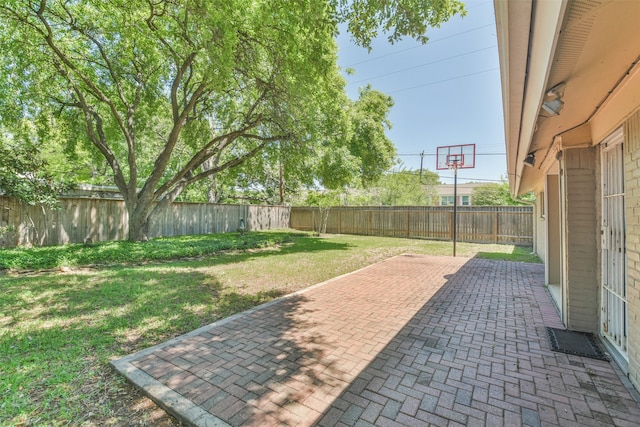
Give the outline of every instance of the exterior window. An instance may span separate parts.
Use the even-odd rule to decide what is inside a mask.
[[[470,200],[470,196],[468,195],[465,195],[461,196],[461,201],[460,205],[463,206],[469,206],[471,205]]]
[[[454,196],[440,196],[440,205],[443,206],[453,206],[454,204]]]

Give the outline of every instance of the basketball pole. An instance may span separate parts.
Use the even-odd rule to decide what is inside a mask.
[[[454,199],[453,222],[453,257],[456,257],[456,253],[457,231],[457,174],[458,166],[457,162],[453,164],[454,176]]]
[[[437,147],[436,156],[436,170],[453,169],[454,175],[454,199],[452,229],[450,235],[453,241],[453,256],[456,257],[457,235],[458,222],[457,213],[457,170],[460,168],[475,168],[475,144],[466,144],[462,145],[454,145]]]

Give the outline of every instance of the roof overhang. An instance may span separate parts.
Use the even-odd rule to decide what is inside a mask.
[[[512,193],[519,194],[522,184],[525,157],[531,152],[531,141],[535,130],[538,113],[546,87],[567,1],[515,1],[495,0],[495,8],[498,44],[502,80],[503,102],[508,174]]]
[[[635,71],[640,53],[640,25],[636,22],[640,12],[640,2],[629,2],[602,0],[516,1],[494,0],[502,85],[508,176],[512,193],[521,194],[540,187],[545,173],[560,149],[592,144],[594,134],[591,129],[594,119],[607,101]],[[549,109],[542,108],[544,102],[552,104],[554,99],[561,100],[564,105],[558,114],[551,114]],[[535,155],[535,167],[527,167],[523,162],[531,152]]]

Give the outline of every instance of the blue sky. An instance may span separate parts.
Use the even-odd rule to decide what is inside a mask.
[[[424,168],[435,171],[436,166],[435,152],[438,146],[465,144],[476,144],[476,168],[459,170],[458,183],[479,180],[499,180],[506,175],[506,164],[501,93],[493,2],[484,0],[466,0],[467,17],[455,17],[438,28],[428,30],[429,41],[424,46],[408,38],[392,46],[382,37],[375,41],[371,52],[352,44],[348,34],[338,36],[339,52],[339,64],[344,70],[348,67],[356,70],[354,75],[345,75],[349,95],[355,99],[358,95],[358,88],[369,83],[376,89],[392,96],[395,102],[390,117],[394,127],[387,134],[396,146],[404,167],[411,169],[420,169],[420,152],[425,151]],[[453,183],[453,173],[447,170],[439,171],[442,183]]]

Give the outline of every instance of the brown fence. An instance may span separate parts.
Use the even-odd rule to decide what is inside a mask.
[[[12,198],[0,196],[0,247],[23,246],[43,246],[90,241],[94,242],[126,239],[128,232],[128,215],[123,201],[91,198],[61,198],[61,209],[54,210],[41,207],[26,205]],[[234,231],[238,229],[240,218],[244,219],[247,230],[259,230],[289,227],[290,207],[276,206],[220,205],[200,203],[174,203],[170,208],[152,218],[150,226],[150,237],[204,234]]]
[[[152,218],[150,229],[150,237],[205,234],[234,231],[238,228],[240,217],[244,219],[247,230],[259,230],[289,227],[300,230],[320,230],[326,217],[326,232],[336,233],[447,240],[452,240],[453,222],[453,211],[451,207],[335,207],[322,213],[317,208],[299,207],[240,205],[220,205],[200,203],[175,203],[168,209]],[[0,247],[23,246],[41,246],[126,239],[128,232],[128,215],[123,201],[118,200],[91,198],[62,198],[60,209],[54,210],[23,204],[12,198],[0,197]],[[458,230],[457,237],[459,241],[505,243],[528,245],[533,244],[533,215],[531,206],[481,207],[458,207]]]
[[[321,212],[318,208],[300,207],[293,207],[291,211],[291,227],[295,229],[320,231],[326,220],[326,232],[334,233],[446,240],[453,239],[453,209],[449,206],[426,206],[424,207],[337,207]],[[531,206],[464,206],[457,208],[457,240],[466,242],[505,243],[523,245],[533,245],[533,211]]]

